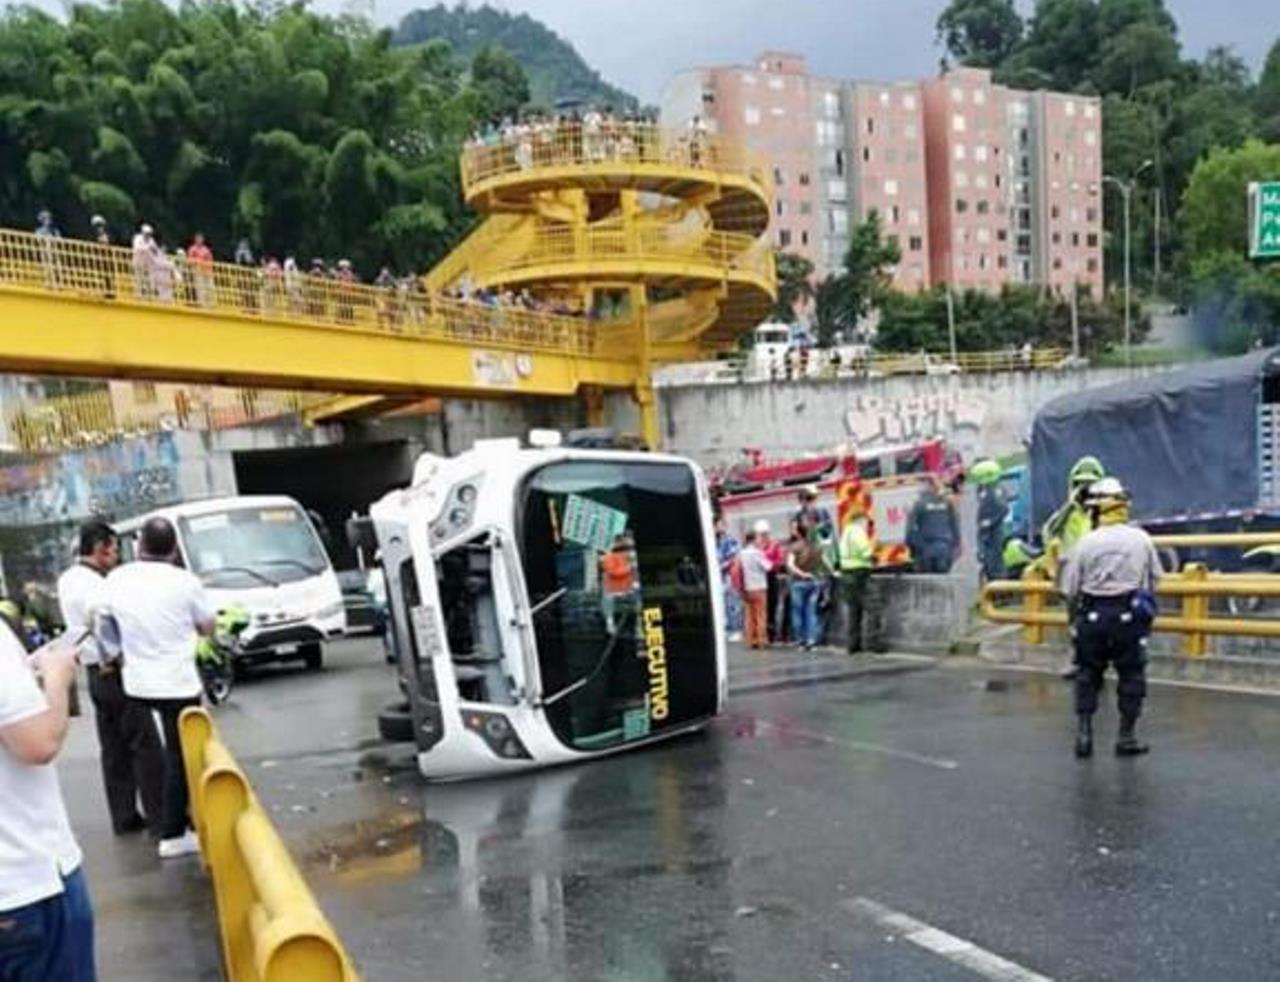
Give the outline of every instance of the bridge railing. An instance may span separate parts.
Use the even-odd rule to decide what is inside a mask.
[[[748,178],[756,184],[766,202],[770,197],[765,160],[739,143],[713,134],[692,130],[671,130],[646,121],[602,120],[598,125],[580,121],[550,121],[514,126],[504,132],[471,142],[462,153],[462,174],[464,190],[469,196],[479,184],[497,178],[551,168],[615,168],[619,165],[694,169]]]
[[[210,715],[199,707],[183,711],[180,724],[184,762],[191,798],[191,806],[204,861],[212,880],[226,978],[231,982],[359,982],[354,966],[319,907],[243,773],[219,737]]]
[[[706,270],[689,270],[692,277],[709,275],[718,280],[726,270],[739,272],[765,280],[773,277],[773,252],[766,241],[746,234],[641,222],[629,229],[622,221],[610,221],[579,228],[553,226],[536,230],[527,249],[515,255],[497,260],[492,269],[480,268],[480,275],[501,276],[543,266],[554,266],[565,263],[586,263],[616,261],[635,262],[661,262],[686,266],[704,266]]]
[[[191,313],[254,318],[405,337],[440,339],[529,351],[590,355],[613,352],[611,345],[597,342],[600,326],[583,317],[517,307],[500,307],[426,292],[418,279],[392,287],[382,287],[280,268],[252,267],[219,262],[200,263],[179,256],[0,229],[0,288],[68,295],[106,303],[162,307]]]

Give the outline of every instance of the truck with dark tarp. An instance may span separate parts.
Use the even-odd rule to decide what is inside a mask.
[[[1030,449],[1032,530],[1037,530],[1064,501],[1071,464],[1087,453],[1099,458],[1109,474],[1118,477],[1133,495],[1133,518],[1152,533],[1211,533],[1280,530],[1280,472],[1277,460],[1280,425],[1280,349],[1267,349],[1070,394],[1050,401],[1038,413],[1033,424]],[[1183,549],[1177,557],[1180,562],[1206,561],[1215,569],[1240,569],[1241,551]]]

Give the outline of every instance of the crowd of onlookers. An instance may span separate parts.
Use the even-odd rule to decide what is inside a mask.
[[[469,149],[499,150],[509,154],[509,161],[521,170],[561,163],[566,164],[667,160],[697,166],[706,159],[708,151],[708,125],[700,116],[693,117],[682,132],[674,139],[661,135],[651,114],[630,110],[618,114],[610,107],[592,108],[552,114],[536,112],[492,121],[474,133],[468,144]]]
[[[169,247],[148,222],[140,223],[127,242],[116,239],[102,215],[94,215],[90,221],[93,242],[106,246],[128,246],[130,256],[93,273],[93,282],[109,299],[116,296],[121,276],[128,273],[133,295],[142,300],[202,307],[233,305],[252,313],[279,314],[354,322],[357,309],[374,307],[379,324],[423,324],[436,305],[473,304],[487,308],[569,317],[587,316],[587,311],[562,295],[543,297],[526,288],[516,291],[475,287],[466,276],[454,288],[430,295],[420,275],[399,275],[384,265],[370,284],[362,281],[348,258],[332,262],[315,257],[304,267],[293,256],[255,255],[249,239],[238,240],[229,264],[217,260],[205,236],[197,231],[185,247]],[[39,212],[35,233],[42,242],[40,260],[50,286],[68,286],[77,281],[67,271],[68,257],[59,255],[55,243],[63,238],[48,209]]]

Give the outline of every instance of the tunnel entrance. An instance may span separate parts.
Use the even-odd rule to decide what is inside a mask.
[[[344,534],[345,521],[354,512],[366,513],[370,505],[388,491],[409,485],[415,456],[407,440],[235,452],[233,458],[237,492],[242,495],[261,494],[285,494],[296,499],[322,523],[321,533],[336,569],[356,567],[357,559]]]

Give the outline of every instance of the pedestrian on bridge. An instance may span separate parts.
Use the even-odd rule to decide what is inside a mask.
[[[148,713],[124,694],[120,662],[90,634],[80,648],[80,661],[85,667],[98,737],[102,773],[113,831],[118,836],[146,829],[148,818],[158,829],[162,802],[145,777],[163,768],[162,748]],[[80,527],[77,562],[58,579],[57,594],[67,634],[74,638],[93,630],[95,614],[106,608],[106,577],[118,562],[118,540],[112,528],[100,520],[91,520]],[[140,791],[148,795],[142,799],[143,815],[138,809]]]
[[[199,705],[202,686],[196,663],[197,638],[213,636],[216,614],[199,579],[193,573],[176,565],[177,541],[174,528],[166,519],[156,517],[147,521],[140,532],[138,561],[117,568],[108,576],[106,590],[107,605],[118,626],[123,657],[123,686],[128,697],[150,715],[163,748],[163,771],[146,775],[152,786],[147,793],[163,801],[158,831],[160,858],[173,858],[198,851],[198,843],[191,831],[188,812],[189,797],[177,723],[183,709]]]
[[[1077,734],[1074,753],[1080,758],[1091,757],[1093,746],[1092,720],[1106,667],[1113,664],[1118,678],[1117,691],[1120,726],[1114,753],[1121,757],[1145,754],[1150,747],[1136,738],[1135,729],[1146,693],[1146,643],[1155,615],[1155,589],[1162,570],[1155,546],[1146,531],[1129,524],[1130,497],[1116,478],[1105,478],[1092,484],[1084,503],[1094,522],[1094,530],[1084,536],[1065,560],[1061,581],[1075,628]]]

